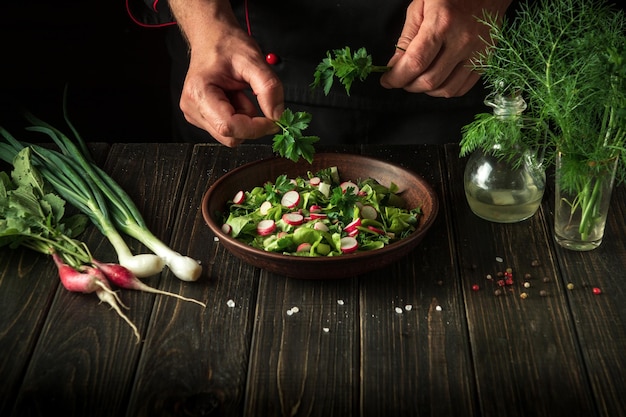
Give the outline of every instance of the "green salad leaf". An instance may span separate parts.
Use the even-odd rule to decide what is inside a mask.
[[[349,237],[356,240],[359,251],[375,250],[408,236],[417,229],[422,212],[420,207],[407,209],[395,183],[385,186],[370,178],[355,182],[340,182],[336,166],[315,172],[308,172],[305,177],[289,178],[285,175],[279,175],[274,183],[268,183],[243,192],[245,198],[227,202],[227,210],[223,215],[223,229],[231,236],[258,249],[297,256],[337,256],[345,254],[342,239]],[[285,194],[298,195],[296,203],[286,205]]]

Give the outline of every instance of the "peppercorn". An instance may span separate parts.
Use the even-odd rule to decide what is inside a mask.
[[[474,291],[478,291],[480,288],[478,284],[473,284],[475,285],[472,285],[471,289]]]
[[[573,290],[574,288],[574,284],[572,283],[568,283],[567,285],[567,289],[569,290]]]
[[[522,299],[526,299],[528,296],[529,295],[525,292],[522,292],[520,295],[520,296]]]
[[[593,294],[598,295],[602,293],[602,290],[598,287],[594,287],[592,290]]]

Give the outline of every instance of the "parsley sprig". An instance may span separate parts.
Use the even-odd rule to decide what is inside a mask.
[[[312,115],[306,112],[293,112],[289,109],[285,109],[279,120],[274,122],[282,129],[282,132],[275,135],[273,139],[273,150],[283,157],[287,158],[295,162],[301,157],[310,163],[312,163],[315,150],[313,144],[320,139],[316,136],[305,136],[302,133],[308,126],[312,119]]]
[[[344,86],[349,96],[352,83],[357,79],[363,82],[371,72],[386,72],[391,68],[386,66],[372,65],[372,57],[367,53],[366,49],[362,47],[352,53],[349,47],[342,48],[331,51],[327,51],[327,57],[322,60],[318,65],[314,73],[314,80],[311,86],[313,88],[322,87],[325,95],[329,94],[336,76]]]

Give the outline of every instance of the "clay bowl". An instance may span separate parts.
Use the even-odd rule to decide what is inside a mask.
[[[312,165],[301,159],[297,164],[285,158],[275,157],[250,163],[233,170],[218,179],[204,194],[201,208],[205,222],[227,250],[243,261],[256,267],[275,273],[294,278],[309,279],[324,279],[347,278],[385,267],[403,257],[416,247],[422,240],[433,223],[438,212],[438,198],[428,183],[411,171],[391,163],[365,156],[339,153],[322,153],[315,155]],[[337,165],[341,179],[358,180],[368,178],[374,178],[380,183],[387,186],[392,182],[398,185],[401,195],[406,203],[408,209],[421,205],[423,213],[418,229],[408,237],[377,250],[349,254],[333,257],[299,257],[264,251],[252,247],[229,236],[221,230],[222,214],[226,208],[226,203],[240,190],[249,190],[266,182],[274,182],[279,175],[285,174],[293,177],[306,176],[307,171],[315,171]]]

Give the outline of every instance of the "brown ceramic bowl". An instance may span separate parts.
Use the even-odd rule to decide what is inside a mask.
[[[346,278],[354,276],[387,266],[407,254],[419,244],[433,223],[438,212],[438,199],[429,184],[416,174],[397,165],[369,157],[349,154],[329,153],[316,154],[312,165],[305,161],[295,163],[285,158],[277,157],[261,160],[236,168],[218,179],[205,193],[202,203],[202,213],[206,223],[222,244],[234,255],[249,264],[272,272],[294,278],[313,279]],[[383,185],[389,186],[391,182],[397,184],[401,195],[409,208],[421,206],[423,212],[418,229],[408,237],[377,250],[347,254],[335,257],[299,257],[264,251],[254,248],[227,235],[221,230],[222,220],[221,214],[225,211],[227,202],[240,190],[249,190],[266,182],[274,182],[279,175],[285,174],[292,177],[306,176],[307,171],[316,171],[337,165],[341,179],[355,181],[360,179],[373,178]]]

